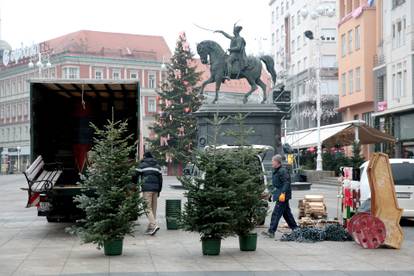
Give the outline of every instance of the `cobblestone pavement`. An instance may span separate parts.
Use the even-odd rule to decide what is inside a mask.
[[[238,241],[235,237],[225,239],[222,243],[221,254],[217,256],[203,256],[198,234],[165,229],[165,199],[181,199],[185,190],[167,187],[178,182],[175,178],[166,177],[166,186],[160,198],[158,219],[162,229],[154,237],[143,235],[146,224],[146,218],[140,218],[134,237],[126,237],[124,244],[124,255],[114,257],[107,257],[93,245],[80,243],[79,239],[68,234],[63,229],[71,224],[57,223],[48,223],[44,217],[38,217],[35,208],[25,209],[26,193],[18,189],[26,185],[23,175],[0,176],[0,275],[170,275],[242,275],[401,275],[414,275],[414,223],[406,222],[404,228],[405,240],[401,250],[382,249],[364,250],[353,242],[331,242],[309,243],[283,242],[259,237],[257,252],[239,252]],[[316,186],[310,191],[295,191],[291,203],[292,208],[297,214],[297,200],[305,194],[325,194],[330,218],[336,216],[336,187]],[[257,228],[258,233],[266,228]],[[281,233],[277,233],[276,239],[280,237]],[[265,224],[268,225],[269,215]]]

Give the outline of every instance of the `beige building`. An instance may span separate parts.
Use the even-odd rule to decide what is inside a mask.
[[[29,98],[29,80],[39,78],[78,79],[139,79],[141,84],[143,119],[144,124],[143,135],[149,137],[148,126],[153,120],[158,108],[156,102],[156,89],[162,77],[162,63],[170,58],[171,53],[163,37],[142,35],[101,32],[83,30],[52,39],[24,49],[16,49],[12,51],[3,51],[0,75],[0,143],[3,173],[13,165],[14,170],[24,170],[27,165],[30,151],[30,121]]]

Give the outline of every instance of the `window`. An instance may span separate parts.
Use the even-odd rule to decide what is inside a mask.
[[[322,55],[321,60],[321,66],[324,68],[332,68],[337,67],[337,60],[335,55]]]
[[[148,112],[155,113],[156,111],[156,99],[152,97],[151,97],[149,98],[148,99]]]
[[[357,91],[357,92],[361,90],[361,68],[359,67],[358,66],[355,70],[355,91]]]
[[[342,96],[345,96],[346,94],[346,73],[343,73],[341,79],[341,84]]]
[[[406,20],[405,16],[402,20],[402,45],[405,45],[406,35]]]
[[[129,78],[132,79],[138,79],[138,75],[137,71],[130,71],[129,74]]]
[[[276,14],[275,17],[277,21],[279,14],[279,9],[277,6],[276,10]]]
[[[275,18],[275,13],[276,12],[272,11],[272,17],[271,15],[272,19],[272,24],[274,24]]]
[[[291,17],[291,24],[292,28],[291,26],[292,30],[293,30],[295,26],[295,17],[293,14]]]
[[[392,0],[392,7],[393,9],[405,3],[405,0]]]
[[[304,70],[307,69],[307,57],[305,57],[304,56],[303,63]]]
[[[80,78],[79,67],[65,67],[61,70],[63,70],[62,75],[64,79],[78,79]]]
[[[300,25],[300,18],[301,18],[300,14],[300,10],[298,10],[297,13],[297,25]]]
[[[396,28],[397,34],[397,47],[398,47],[402,46],[402,25],[401,21],[398,21],[397,24]]]
[[[300,50],[300,43],[301,39],[300,41],[300,36],[297,36],[297,41],[296,39],[297,43],[297,50]]]
[[[346,36],[347,35],[343,34],[341,36],[341,51],[342,57],[345,57],[346,53]]]
[[[396,93],[397,93],[396,98],[399,99],[400,99],[401,96],[402,98],[402,87],[403,89],[402,80],[402,72],[400,71],[397,72],[396,82],[397,86]]]
[[[103,69],[97,68],[95,70],[95,79],[103,79]]]
[[[155,88],[155,77],[156,77],[154,72],[152,72],[148,74],[148,88]]]
[[[398,48],[404,45],[405,45],[405,38],[406,24],[406,20],[404,17],[402,20],[398,20],[397,22],[392,25],[392,44],[393,48]]]
[[[407,86],[407,63],[405,60],[403,67],[403,72],[402,89],[402,95],[400,96],[404,97],[405,95],[405,93],[408,87]]]
[[[120,69],[112,69],[112,79],[117,80],[121,79],[121,74]]]
[[[350,70],[348,73],[349,90],[349,94],[352,94],[353,92],[353,70]]]
[[[325,28],[321,29],[321,40],[328,42],[332,42],[336,41],[337,31],[335,28]]]
[[[301,72],[301,61],[298,61],[297,63],[297,67],[298,73]]]
[[[396,32],[395,27],[396,27],[394,23],[392,26],[392,47],[395,48],[396,46]]]
[[[307,45],[307,40],[306,36],[303,36],[303,46]]]
[[[357,26],[355,29],[355,50],[361,49],[360,48],[360,26]]]
[[[291,43],[291,53],[293,54],[295,51],[295,40],[292,40]]]
[[[275,43],[275,33],[272,33],[272,38],[271,41],[273,47]]]
[[[349,31],[348,32],[348,53],[352,53],[353,41],[353,31],[351,30]]]
[[[279,39],[279,29],[277,29],[276,32],[276,40],[278,43]]]
[[[368,113],[363,113],[362,116],[362,120],[366,122],[365,123],[369,126],[373,126],[372,113],[373,112],[366,112]]]

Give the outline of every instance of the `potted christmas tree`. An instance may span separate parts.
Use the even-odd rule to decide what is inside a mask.
[[[196,152],[195,164],[204,174],[194,179],[184,177],[179,179],[188,190],[185,194],[187,198],[182,215],[182,228],[187,231],[199,232],[201,237],[202,245],[202,251],[204,255],[218,255],[220,252],[221,240],[226,237],[233,234],[233,226],[235,222],[235,215],[230,206],[234,205],[235,195],[231,188],[233,185],[229,179],[227,172],[227,168],[228,164],[233,165],[228,155],[220,151],[213,145],[207,149]],[[216,115],[213,123],[216,129],[213,141],[216,141],[219,126],[224,119],[219,120]]]
[[[133,152],[134,145],[128,142],[132,136],[124,137],[127,130],[127,122],[118,122],[108,121],[108,123],[102,130],[93,125],[96,137],[94,139],[95,144],[90,154],[90,165],[87,169],[86,174],[82,177],[81,184],[85,190],[94,190],[93,196],[89,196],[85,194],[75,197],[75,201],[78,202],[78,207],[85,211],[86,217],[78,222],[78,224],[70,229],[70,232],[78,235],[84,243],[94,243],[98,245],[98,248],[104,247],[105,255],[121,255],[124,236],[128,234],[132,235],[137,217],[143,214],[143,200],[140,196],[140,187],[132,183],[132,176],[134,172],[135,162],[130,159],[130,153]]]
[[[258,153],[252,146],[247,144],[247,137],[253,133],[253,129],[247,129],[244,124],[245,116],[239,114],[233,118],[238,124],[238,129],[227,131],[226,135],[234,137],[238,146],[237,150],[228,153],[230,162],[232,162],[234,166],[228,166],[228,177],[232,179],[230,188],[237,196],[237,200],[231,201],[234,203],[231,207],[235,215],[235,223],[232,230],[239,236],[239,245],[241,251],[252,251],[256,250],[257,240],[257,233],[252,232],[255,228],[263,219],[263,213],[267,214],[267,204],[264,210],[264,201],[261,199],[265,189],[264,175]]]

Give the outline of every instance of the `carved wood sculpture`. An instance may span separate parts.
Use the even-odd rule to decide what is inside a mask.
[[[371,191],[371,214],[375,217],[379,218],[384,224],[386,229],[386,238],[383,244],[389,247],[398,249],[400,248],[404,237],[403,232],[399,224],[401,219],[402,209],[398,206],[390,163],[387,155],[382,153],[374,153],[370,160],[368,167],[368,178]]]

